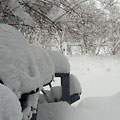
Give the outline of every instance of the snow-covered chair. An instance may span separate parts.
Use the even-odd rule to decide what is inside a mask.
[[[55,51],[50,51],[48,52],[52,59],[55,67],[55,77],[59,77],[61,78],[62,94],[62,100],[65,101],[66,101],[71,104],[75,102],[80,99],[80,94],[81,96],[82,90],[80,84],[77,78],[72,74],[70,74],[70,65],[67,59],[62,53]]]
[[[23,116],[23,120],[27,120],[31,118],[33,112],[34,113],[36,111],[38,99],[39,97],[39,90],[41,90],[43,86],[43,85],[40,74],[32,53],[29,45],[22,34],[14,28],[8,25],[2,24],[0,24],[0,79],[2,84],[3,84],[12,90],[16,95],[18,99],[20,99],[21,104],[22,108]]]

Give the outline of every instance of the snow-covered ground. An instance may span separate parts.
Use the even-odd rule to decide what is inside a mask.
[[[71,106],[64,102],[54,103],[45,103],[41,105],[39,105],[38,114],[38,120],[74,120],[72,119],[79,120],[119,120],[120,118],[120,113],[119,115],[120,107],[120,92],[119,94],[120,88],[120,73],[119,75],[120,67],[120,58],[118,57],[93,56],[89,55],[81,56],[76,56],[78,55],[74,56],[68,57],[69,60],[71,65],[71,73],[75,74],[79,80],[83,89],[80,102],[72,106]],[[75,106],[77,107],[72,107]]]
[[[120,91],[120,72],[119,74],[120,68],[120,57],[112,57],[106,56],[108,57],[102,56],[98,56],[87,55],[83,56],[76,56],[70,57],[68,58],[71,64],[71,72],[75,74],[78,78],[81,84],[83,91],[81,98],[82,99],[87,98],[85,97],[102,96],[109,96],[113,95],[118,92]]]

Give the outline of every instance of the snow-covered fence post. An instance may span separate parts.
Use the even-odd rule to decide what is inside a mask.
[[[67,73],[55,73],[56,78],[57,77],[61,77],[61,81],[62,91],[62,100],[64,101],[68,101],[66,102],[70,103],[70,76],[69,75],[71,74]]]

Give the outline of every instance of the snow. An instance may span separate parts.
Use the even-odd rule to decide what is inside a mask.
[[[120,57],[114,56],[99,56],[89,55],[77,56],[77,55],[73,57],[69,57],[69,60],[71,64],[71,73],[73,73],[79,80],[81,84],[82,88],[82,92],[81,99],[83,99],[87,97],[106,96],[110,96],[115,94],[120,91],[120,86],[119,88],[120,80],[120,73],[119,75],[120,67]]]
[[[67,102],[49,103],[39,104],[38,113],[38,120],[74,120],[72,119],[80,120],[78,119],[85,120],[119,120],[120,118],[120,113],[119,115],[120,107],[120,86],[119,88],[120,82],[120,73],[119,75],[120,67],[120,57],[114,56],[99,56],[87,55],[83,55],[79,56],[78,55],[74,56],[68,57],[69,60],[71,65],[71,73],[73,73],[78,79],[81,84],[82,88],[82,92],[81,99],[78,104],[76,103],[77,104],[71,106],[66,103]]]
[[[106,97],[97,97],[87,98],[82,101],[79,105],[77,109],[79,110],[80,116],[81,116],[83,120],[90,120],[88,119],[97,120],[95,119],[100,120],[119,120],[120,116],[119,112],[120,110],[120,105],[119,107],[120,101],[119,102],[120,97],[120,93],[117,94],[112,96]],[[88,115],[85,115],[86,114]]]
[[[22,120],[22,116],[21,107],[19,102],[15,94],[8,88],[7,87],[0,84],[0,120]]]
[[[55,67],[55,73],[69,73],[70,71],[70,65],[66,56],[65,57],[62,53],[55,51],[48,51],[48,52],[52,59]]]
[[[16,94],[27,93],[31,91],[32,90],[36,90],[37,87],[41,86],[40,75],[38,71],[37,67],[34,60],[28,44],[25,40],[22,34],[15,29],[7,25],[1,24],[0,27],[0,65],[0,77],[4,84],[14,91]]]
[[[51,90],[44,90],[45,94],[46,94],[46,96],[42,94],[40,94],[39,98],[39,102],[40,104],[48,102],[49,103],[55,102],[56,101],[60,101],[62,97],[62,90],[61,86],[54,86],[56,87],[52,87]]]
[[[32,113],[35,113],[37,108],[38,98],[39,92],[28,97],[27,106],[25,110],[24,108],[23,115],[23,119],[22,116],[20,104],[18,100],[23,93],[28,93],[33,90],[39,87],[41,91],[43,84],[47,83],[53,78],[54,72],[59,73],[73,73],[70,77],[70,82],[75,81],[75,87],[74,92],[81,92],[80,83],[82,87],[82,92],[81,99],[77,105],[75,103],[76,107],[71,106],[65,102],[50,103],[46,103],[46,98],[40,97],[38,108],[38,117],[37,115],[38,120],[71,120],[75,119],[88,120],[88,119],[93,120],[119,120],[120,116],[119,112],[120,110],[120,86],[119,88],[120,82],[120,73],[119,75],[120,67],[120,57],[118,56],[108,57],[110,56],[92,56],[94,55],[69,56],[68,59],[61,53],[55,52],[49,52],[49,54],[44,50],[40,47],[34,46],[33,48],[29,46],[29,45],[25,40],[22,34],[13,28],[7,25],[1,24],[0,27],[0,80],[2,80],[5,86],[0,84],[0,120],[28,120],[32,117]],[[48,101],[53,101],[57,98],[58,102],[61,98],[62,91],[60,87],[54,87],[50,92],[46,91],[49,99]],[[73,86],[71,86],[71,95],[73,92]],[[31,111],[31,107],[36,110]],[[71,72],[70,69],[70,64],[71,66]],[[33,50],[31,53],[31,48]],[[73,85],[73,83],[69,84]]]
[[[57,5],[54,5],[51,9],[50,12],[48,12],[47,17],[50,18],[52,21],[59,21],[61,20],[64,19],[62,18],[63,17],[62,15],[65,14],[65,11],[62,5],[60,5],[60,7],[57,7]],[[64,16],[65,16],[65,15]],[[62,16],[62,17],[61,17]]]
[[[19,0],[9,0],[8,4],[8,8],[11,10],[14,15],[20,17],[25,23],[26,24],[31,25],[32,26],[34,22],[31,16],[26,12],[25,13],[25,9],[19,4]]]
[[[41,77],[42,80],[40,81],[44,82],[42,84],[44,85],[48,83],[53,79],[55,71],[54,66],[54,65],[51,58],[47,52],[46,50],[45,52],[44,48],[43,50],[41,46],[36,44],[32,44],[31,47],[35,60],[40,73]]]
[[[4,85],[8,87],[17,95],[18,99],[20,99],[22,94],[24,93],[28,93],[32,91],[36,91],[37,88],[41,88],[39,89],[41,90],[43,86],[39,71],[35,61],[29,45],[21,33],[19,32],[14,28],[10,26],[4,24],[0,24],[0,69],[0,79],[3,81]],[[23,116],[24,116],[23,120],[28,120],[26,119],[29,115],[29,119],[31,116],[31,112],[35,112],[36,111],[31,111],[31,107],[36,108],[37,104],[38,94],[37,96],[33,95],[32,94],[30,98],[29,96],[28,103],[29,103],[25,110],[23,112]]]
[[[65,102],[60,102],[56,103],[49,103],[39,104],[39,105],[38,109],[39,107],[38,112],[39,113],[37,117],[38,120],[73,120],[72,117],[73,119],[74,110],[72,109],[75,109],[69,106],[71,105],[69,105]]]
[[[77,93],[80,94],[82,93],[82,89],[79,81],[75,75],[71,74],[70,77],[70,95]]]
[[[105,97],[97,97],[87,98],[82,101],[77,107],[73,107],[64,102],[54,103],[49,103],[39,104],[38,114],[37,119],[40,120],[73,120],[73,119],[77,120],[81,119],[82,120],[119,120],[120,116],[119,112],[120,110],[120,93],[117,94],[113,96]]]

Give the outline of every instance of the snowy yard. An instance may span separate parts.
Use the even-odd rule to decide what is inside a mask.
[[[119,74],[120,68],[120,0],[0,0],[0,120],[120,120],[120,72]]]
[[[71,73],[73,73],[77,76],[80,81],[83,91],[81,97],[80,103],[77,103],[73,105],[74,107],[69,106],[68,104],[63,102],[59,103],[54,103],[48,104],[46,103],[39,106],[40,110],[37,111],[39,111],[38,120],[72,120],[74,119],[79,120],[77,119],[84,120],[119,120],[120,118],[120,113],[119,115],[120,107],[120,92],[119,94],[120,88],[120,73],[119,75],[120,67],[120,59],[119,57],[115,57],[93,56],[88,55],[82,56],[76,56],[78,55],[74,56],[68,57],[69,60],[71,65]]]
[[[69,57],[69,60],[71,64],[71,72],[75,74],[78,78],[79,79],[83,90],[83,95],[82,93],[81,99],[83,99],[87,97],[100,96],[110,96],[115,94],[116,93],[120,91],[120,72],[119,74],[120,68],[120,57],[112,57],[98,56],[94,56],[86,55],[84,56],[77,56]]]

